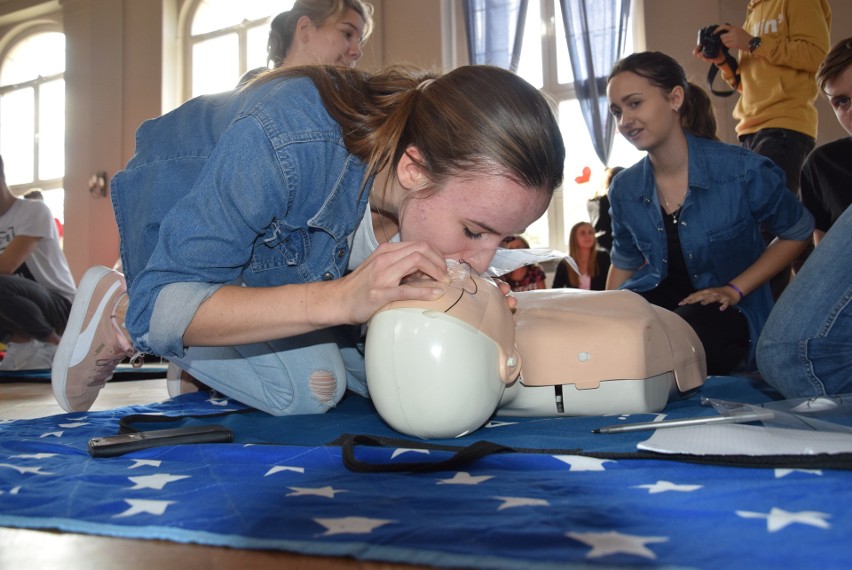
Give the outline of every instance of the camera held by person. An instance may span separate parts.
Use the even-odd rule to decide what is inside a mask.
[[[737,76],[737,87],[739,83],[739,77],[737,73],[738,65],[736,59],[731,55],[728,47],[724,45],[720,35],[727,32],[724,30],[717,32],[718,25],[713,24],[699,29],[697,41],[698,45],[697,50],[700,51],[702,56],[708,59],[717,60],[722,55],[724,61]],[[708,87],[713,94],[719,96],[730,96],[736,93],[736,89],[727,91],[719,91],[713,88],[713,82],[718,71],[716,64],[711,64],[707,77],[707,83]],[[720,59],[718,63],[723,63]]]

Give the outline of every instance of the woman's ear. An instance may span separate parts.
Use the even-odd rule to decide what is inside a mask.
[[[429,179],[422,165],[422,156],[419,150],[413,146],[409,146],[400,158],[396,168],[397,177],[402,188],[408,191],[418,190],[424,187],[429,183]]]
[[[684,89],[680,86],[675,86],[671,91],[669,96],[669,100],[672,105],[674,111],[678,112],[684,103],[685,94]]]
[[[303,43],[309,43],[311,33],[315,26],[308,16],[301,16],[297,22],[295,30],[296,30],[296,37]]]

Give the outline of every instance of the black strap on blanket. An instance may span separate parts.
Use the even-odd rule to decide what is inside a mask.
[[[852,453],[800,455],[765,455],[761,456],[739,455],[713,455],[667,454],[647,451],[629,452],[589,452],[578,449],[541,449],[515,448],[482,440],[465,447],[451,446],[411,440],[346,434],[331,444],[341,445],[343,463],[350,471],[368,473],[411,472],[430,472],[456,470],[495,453],[514,453],[556,455],[575,455],[600,459],[621,460],[653,460],[674,461],[715,466],[761,468],[819,469],[852,470]],[[434,450],[455,452],[451,458],[432,462],[369,463],[355,458],[356,446]]]
[[[342,456],[344,464],[350,471],[364,473],[415,472],[420,473],[456,470],[472,463],[484,457],[497,453],[515,451],[509,447],[482,440],[462,448],[456,448],[456,453],[448,459],[434,462],[404,462],[389,464],[374,464],[362,461],[355,457],[355,447],[359,445],[366,445],[376,447],[389,447],[385,444],[391,440],[364,435],[354,435],[342,440]]]
[[[149,414],[131,414],[120,418],[118,434],[135,433],[143,431],[132,424],[138,423],[153,424],[167,424],[179,422],[188,419],[201,419],[216,418],[236,414],[252,413],[258,411],[251,408],[232,410],[209,414],[186,415],[174,416],[168,416]]]

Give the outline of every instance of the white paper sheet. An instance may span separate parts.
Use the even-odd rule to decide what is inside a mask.
[[[636,446],[641,450],[663,453],[673,453],[700,455],[810,455],[822,453],[834,454],[852,452],[852,434],[802,430],[735,424],[716,424],[673,428],[656,430],[652,437]]]

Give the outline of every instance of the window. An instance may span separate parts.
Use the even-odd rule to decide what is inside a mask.
[[[561,9],[557,0],[529,0],[524,32],[524,41],[517,73],[539,88],[556,102],[559,121],[566,148],[565,177],[562,188],[555,196],[549,212],[529,228],[525,234],[533,247],[550,247],[567,251],[568,236],[571,226],[580,221],[588,221],[589,217],[586,201],[600,191],[605,167],[597,157],[573,87],[573,75],[570,64]],[[614,143],[609,166],[630,166],[644,156],[618,134]],[[632,38],[628,38],[626,53],[632,52]],[[587,166],[592,174],[584,181],[584,170]]]
[[[55,31],[36,31],[28,34],[12,44],[0,62],[0,153],[3,157],[7,183],[14,194],[21,196],[31,189],[40,189],[46,202],[57,219],[64,221],[65,123],[65,35]]]
[[[260,67],[266,67],[266,49],[269,32],[269,23],[274,16],[291,8],[295,0],[197,0],[194,11],[189,21],[189,45],[186,52],[188,76],[186,82],[189,86],[189,97],[233,89],[246,71]]]

